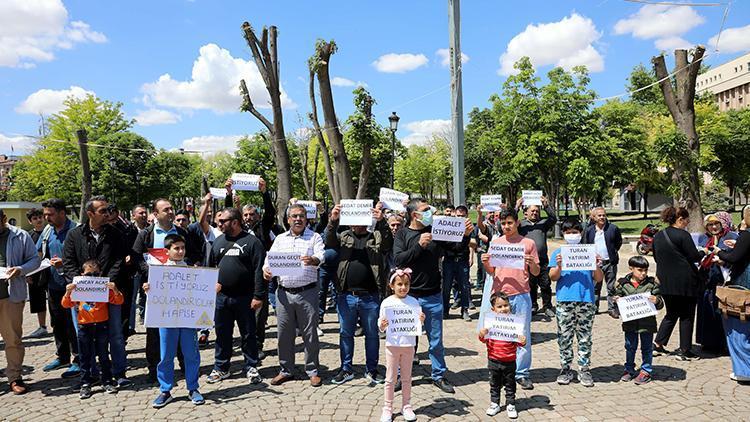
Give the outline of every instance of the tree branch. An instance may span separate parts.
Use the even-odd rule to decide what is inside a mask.
[[[263,123],[272,135],[275,136],[274,125],[259,112],[254,106],[251,99],[244,78],[240,82],[240,90],[243,101],[241,108],[242,111],[250,112],[252,114],[259,120]]]
[[[660,55],[652,58],[652,62],[656,75],[657,80],[660,80],[659,85],[664,96],[665,102],[675,122],[677,122],[677,116],[679,116],[679,109],[676,102],[675,94],[671,79],[667,77],[669,74],[666,67],[664,55]]]

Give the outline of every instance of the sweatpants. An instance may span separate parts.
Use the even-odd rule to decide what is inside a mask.
[[[410,405],[411,388],[412,380],[412,362],[415,351],[415,347],[407,346],[386,346],[386,351],[385,355],[386,361],[386,373],[384,389],[384,394],[385,398],[383,412],[393,413],[394,387],[400,370],[402,389],[402,408]]]

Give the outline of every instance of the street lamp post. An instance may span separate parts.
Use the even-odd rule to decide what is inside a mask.
[[[392,149],[391,174],[390,185],[391,189],[394,189],[395,161],[395,155],[396,139],[395,134],[398,127],[398,123],[400,119],[396,112],[392,112],[392,116],[389,116],[390,129],[392,133]]]

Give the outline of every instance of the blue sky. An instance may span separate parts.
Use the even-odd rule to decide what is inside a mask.
[[[450,109],[449,72],[439,51],[448,47],[447,1],[255,1],[161,0],[157,1],[31,0],[3,0],[0,4],[0,153],[23,152],[33,141],[24,135],[36,135],[39,115],[57,112],[65,96],[92,92],[104,99],[123,102],[126,116],[140,120],[134,129],[159,147],[198,150],[231,149],[239,136],[261,130],[261,124],[249,114],[238,112],[237,82],[240,77],[247,78],[256,106],[266,103],[264,90],[239,27],[245,19],[258,28],[269,24],[278,26],[282,84],[285,95],[285,126],[287,133],[311,125],[304,118],[310,108],[307,92],[307,62],[317,38],[335,39],[340,49],[331,61],[331,75],[340,84],[333,89],[338,115],[342,121],[352,110],[352,88],[363,82],[376,100],[375,115],[383,125],[392,110],[401,116],[398,136],[407,143],[418,143],[449,126]],[[719,32],[725,7],[675,7],[639,4],[621,0],[515,1],[464,0],[462,7],[462,50],[468,57],[463,69],[464,110],[486,106],[490,95],[498,92],[514,59],[529,54],[539,72],[546,73],[553,65],[589,65],[593,87],[601,97],[622,94],[628,73],[638,63],[648,64],[651,57],[661,51],[703,42],[712,54],[705,62],[718,65],[750,50],[750,1],[733,1],[716,54],[711,39]]]

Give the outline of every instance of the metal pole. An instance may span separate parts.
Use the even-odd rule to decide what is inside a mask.
[[[449,0],[449,34],[451,65],[451,117],[452,127],[451,134],[454,200],[455,204],[465,204],[464,177],[464,139],[462,93],[462,69],[460,43],[460,0]]]
[[[394,190],[395,162],[395,131],[391,130],[392,134],[392,152],[391,169],[390,188]]]

